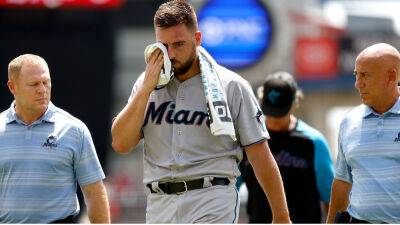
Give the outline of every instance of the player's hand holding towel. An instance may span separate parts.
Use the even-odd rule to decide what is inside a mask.
[[[158,42],[153,44],[149,45],[145,48],[144,55],[146,63],[147,63],[151,55],[156,49],[160,49],[163,53],[163,56],[164,64],[161,70],[160,76],[158,81],[157,88],[160,88],[168,83],[174,74],[170,59],[169,60],[167,49],[162,43]]]

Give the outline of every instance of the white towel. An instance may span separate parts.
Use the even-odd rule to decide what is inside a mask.
[[[158,82],[157,88],[159,88],[165,85],[169,82],[173,75],[173,70],[170,59],[169,60],[168,52],[166,48],[162,43],[159,42],[146,46],[144,53],[145,61],[147,63],[152,53],[158,48],[163,52],[163,56],[164,64],[161,70],[160,75]]]
[[[213,58],[208,53],[205,49],[200,46],[197,49],[197,53],[199,58],[201,74],[201,78],[207,104],[208,113],[210,120],[210,128],[211,132],[214,136],[229,135],[236,142],[236,138],[235,131],[230,111],[226,99],[226,95],[224,91],[216,69],[217,64]],[[169,59],[167,50],[162,43],[155,43],[146,47],[144,52],[146,63],[148,62],[148,59],[153,51],[158,48],[163,51],[164,59],[164,66],[161,72],[158,87],[166,85],[170,80],[173,75],[173,69]]]
[[[216,69],[217,64],[214,59],[210,56],[206,50],[200,46],[197,49],[200,65],[202,83],[207,103],[208,112],[210,119],[210,125],[211,133],[216,136],[223,135],[229,135],[236,142],[236,138],[235,131],[231,115],[226,99],[226,95],[224,91]]]

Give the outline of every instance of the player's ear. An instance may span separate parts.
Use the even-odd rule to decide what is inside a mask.
[[[398,72],[395,68],[391,68],[388,72],[388,77],[390,82],[394,82],[397,86],[398,81],[397,72]]]
[[[201,44],[202,35],[200,31],[196,31],[195,36],[196,42],[196,46],[200,46]]]
[[[299,100],[297,97],[292,104],[292,107],[293,111],[299,108]]]

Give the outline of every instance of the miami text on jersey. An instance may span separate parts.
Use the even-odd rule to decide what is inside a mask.
[[[156,107],[155,102],[150,102],[146,113],[144,125],[142,126],[146,126],[150,119],[153,123],[157,124],[161,124],[163,120],[169,124],[173,124],[173,123],[177,124],[194,125],[192,124],[198,125],[202,125],[205,120],[207,126],[209,126],[209,120],[207,112],[200,111],[182,110],[175,112],[175,103],[171,101],[168,101],[163,103]]]

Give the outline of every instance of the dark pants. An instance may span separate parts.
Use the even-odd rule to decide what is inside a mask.
[[[369,222],[364,220],[360,220],[351,216],[347,211],[345,212],[338,212],[336,215],[334,223],[343,224],[369,224]]]

